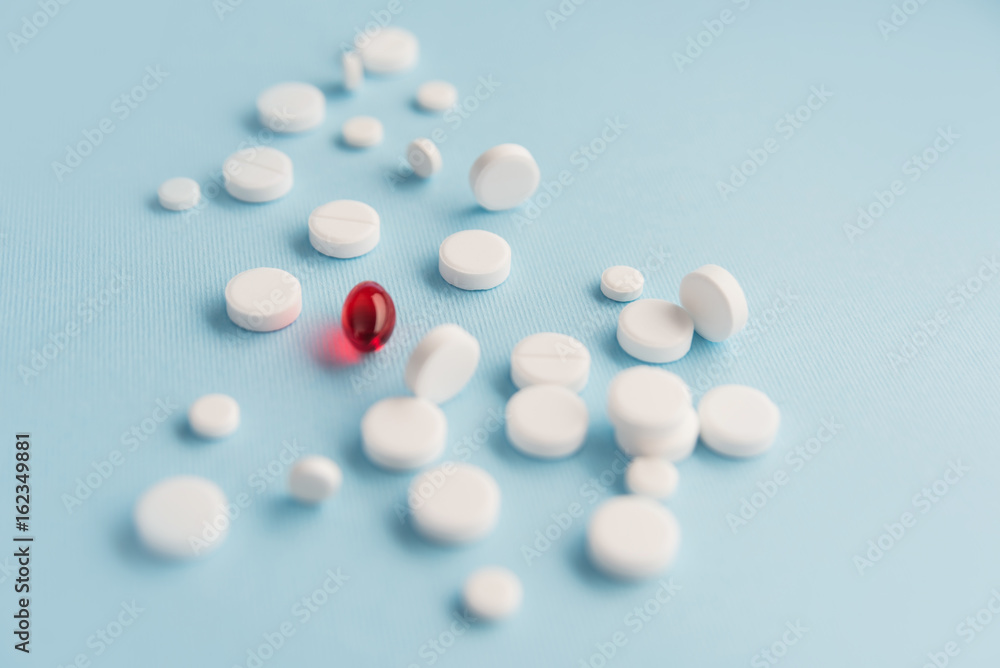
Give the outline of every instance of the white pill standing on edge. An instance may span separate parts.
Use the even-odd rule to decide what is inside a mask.
[[[343,53],[341,60],[343,79],[342,85],[345,90],[350,91],[358,89],[362,84],[364,80],[364,68],[363,61],[359,53],[354,50]]]
[[[635,433],[659,435],[680,425],[691,405],[690,390],[680,377],[670,372],[651,366],[635,366],[620,372],[614,376],[608,388],[607,414],[610,420],[617,428],[629,428]]]
[[[651,363],[666,363],[675,361],[681,358],[689,351],[693,337],[694,327],[691,317],[682,307],[667,301],[658,299],[643,299],[629,304],[619,314],[617,333],[617,340],[624,351],[639,360]]]
[[[588,411],[585,403],[575,392],[560,385],[532,385],[515,393],[507,403],[505,411],[505,427],[508,440],[518,450],[530,456],[547,459],[566,457],[576,452],[583,444],[587,434],[589,423]]]
[[[442,243],[439,249],[439,272],[447,283],[464,290],[482,290],[491,289],[503,283],[509,275],[511,268],[511,249],[508,243],[500,236],[484,230],[465,230],[450,235]]]
[[[681,461],[693,453],[699,436],[700,423],[697,411],[690,405],[685,408],[684,416],[677,426],[658,432],[651,432],[638,430],[625,426],[615,427],[615,440],[623,452],[630,456],[655,456],[673,462]]]
[[[641,272],[631,267],[618,265],[610,267],[603,272],[601,279],[601,289],[603,294],[610,299],[621,302],[628,302],[637,299],[643,291],[644,279]]]
[[[292,161],[288,156],[276,149],[268,147],[251,147],[236,152],[225,161],[223,168],[223,175],[225,187],[228,193],[235,198],[246,202],[257,203],[272,201],[281,197],[290,191],[294,182]]]
[[[515,144],[501,144],[482,153],[473,164],[469,173],[469,182],[478,203],[488,210],[496,211],[514,208],[528,199],[536,190],[540,182],[540,170],[531,153],[525,147]]]
[[[359,34],[355,42],[355,46],[363,61],[365,69],[370,72],[378,74],[391,74],[408,70],[417,64],[419,53],[419,43],[415,35],[407,30],[396,27],[386,27],[380,29],[373,35]]]
[[[407,146],[407,162],[416,175],[422,178],[427,178],[440,170],[442,166],[442,157],[436,144],[427,138],[417,138]]]
[[[252,331],[267,332],[278,330],[286,327],[296,320],[301,312],[302,304],[301,286],[297,278],[285,271],[273,268],[262,267],[244,271],[230,280],[225,289],[225,295],[228,315],[234,324]]]
[[[698,410],[701,426],[701,440],[709,448],[721,454],[733,457],[748,457],[758,455],[770,448],[776,436],[780,423],[780,411],[771,399],[759,389],[741,385],[722,385],[711,389],[700,400]]]
[[[319,252],[332,257],[345,259],[361,256],[373,250],[380,240],[380,216],[371,206],[362,202],[351,200],[337,200],[318,207],[310,214],[308,223],[310,244]]]
[[[141,542],[149,549],[160,556],[172,558],[194,558],[217,548],[226,537],[230,525],[227,497],[215,483],[201,477],[184,475],[167,478],[149,488],[136,503],[133,514],[134,523]]]
[[[508,569],[501,567],[484,567],[475,571],[466,579],[462,591],[462,598],[465,609],[475,618],[485,621],[495,621],[509,617],[519,609],[523,598],[523,587],[517,575]]]
[[[411,483],[408,493],[408,505],[415,529],[426,538],[443,543],[468,543],[484,537],[493,530],[498,520],[501,504],[500,489],[493,477],[483,469],[470,464],[447,462],[442,465],[421,473]]]
[[[416,395],[438,404],[449,400],[465,387],[477,368],[480,357],[480,346],[476,338],[456,324],[443,324],[432,329],[420,340],[410,355],[404,373],[404,379],[408,388]]]
[[[221,438],[229,435],[236,431],[240,423],[240,407],[236,400],[226,394],[208,394],[199,398],[189,407],[188,416],[189,425],[194,433],[203,438]]]
[[[447,421],[443,412],[437,405],[419,397],[393,397],[378,401],[365,412],[361,422],[362,441],[364,452],[373,463],[390,470],[406,470],[418,468],[439,458],[444,451],[447,438]]]
[[[343,477],[342,472],[338,465],[327,457],[316,455],[304,457],[295,462],[290,470],[288,478],[288,485],[291,495],[302,503],[313,504],[318,503],[332,496],[338,492],[341,486]]]
[[[625,579],[635,579],[653,576],[667,568],[675,558],[680,543],[680,528],[675,516],[661,504],[647,497],[634,495],[615,496],[603,502],[591,516],[587,529],[587,547],[592,563],[603,572],[613,577]]]
[[[181,211],[193,208],[201,202],[201,193],[199,184],[192,179],[184,177],[177,177],[169,179],[161,184],[157,191],[159,203],[163,208],[173,211]]]
[[[451,84],[445,81],[435,80],[426,82],[417,89],[416,100],[419,106],[426,111],[445,111],[455,106],[458,98],[458,94],[456,88]]]
[[[626,468],[625,477],[625,486],[631,493],[646,496],[657,499],[667,499],[675,493],[679,479],[679,474],[675,465],[663,458],[641,456],[632,460]]]
[[[382,142],[384,134],[382,123],[376,118],[369,116],[356,116],[345,121],[342,127],[342,136],[345,143],[351,147],[364,148],[375,146]]]
[[[679,291],[681,303],[693,319],[695,330],[705,339],[715,342],[720,342],[739,332],[748,320],[748,307],[744,293],[736,278],[721,266],[708,264],[688,274],[682,279]]]
[[[301,132],[315,128],[325,120],[326,112],[326,99],[321,90],[310,84],[299,82],[289,82],[272,86],[261,93],[256,101],[260,123],[274,132],[287,133]]]
[[[591,356],[585,345],[571,336],[550,332],[541,332],[522,339],[514,348],[511,355],[511,379],[515,386],[522,388],[537,384],[552,384],[561,385],[577,392],[582,391],[588,381],[591,362]]]

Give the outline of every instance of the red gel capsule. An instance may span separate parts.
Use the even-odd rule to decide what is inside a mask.
[[[341,316],[341,325],[349,342],[361,352],[372,352],[381,348],[389,339],[394,329],[396,318],[395,305],[387,292],[378,282],[366,281],[355,286],[348,295],[344,303]]]

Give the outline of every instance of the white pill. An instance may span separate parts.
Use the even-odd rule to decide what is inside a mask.
[[[338,465],[327,457],[316,455],[301,458],[291,467],[288,478],[288,484],[291,495],[303,503],[314,504],[329,498],[338,492],[342,483],[342,472]]]
[[[199,398],[189,407],[188,416],[189,425],[194,433],[204,438],[221,438],[229,435],[236,431],[240,423],[240,407],[236,400],[226,394],[209,394]]]
[[[625,473],[625,486],[631,493],[646,496],[657,499],[667,499],[675,493],[679,479],[679,474],[675,465],[663,458],[642,456],[634,458],[629,464]]]
[[[493,477],[483,469],[469,464],[448,462],[440,466],[423,472],[412,481],[408,494],[408,504],[415,529],[426,538],[443,543],[466,543],[482,538],[492,531],[498,520],[501,503],[500,489]]]
[[[651,363],[664,363],[676,361],[681,358],[689,351],[693,336],[694,328],[692,319],[682,307],[667,301],[658,299],[643,299],[629,304],[619,314],[617,333],[617,340],[624,351],[639,360]]]
[[[226,537],[230,524],[227,508],[228,502],[227,497],[215,483],[197,476],[178,476],[165,479],[148,489],[138,500],[134,509],[133,517],[139,538],[146,547],[160,556],[174,558],[194,558],[217,548]]]
[[[224,162],[223,175],[226,190],[233,198],[252,203],[268,202],[279,198],[288,193],[294,184],[292,160],[281,151],[268,147],[252,147],[235,152]]]
[[[377,212],[367,204],[352,200],[336,200],[318,207],[310,214],[308,223],[310,244],[319,252],[335,258],[353,258],[369,253],[380,241],[380,218]]]
[[[362,443],[364,452],[373,463],[390,470],[408,470],[421,467],[439,458],[444,451],[447,437],[447,421],[443,412],[435,403],[416,397],[394,397],[381,400],[370,407],[365,413],[361,422]]]
[[[780,425],[780,411],[770,398],[758,389],[740,385],[722,385],[709,390],[699,402],[698,411],[701,424],[701,440],[705,445],[719,453],[733,457],[749,457],[763,453],[772,445]]]
[[[588,380],[591,361],[591,356],[585,345],[571,336],[550,332],[542,332],[524,338],[514,348],[511,355],[511,379],[519,389],[538,384],[550,384],[561,385],[577,392],[582,391]]]
[[[345,121],[342,127],[342,136],[345,143],[356,148],[365,148],[377,145],[382,142],[384,134],[382,123],[376,118],[369,116],[356,116]]]
[[[455,324],[442,324],[425,334],[410,355],[404,374],[405,384],[416,395],[438,404],[447,401],[463,389],[475,372],[480,358],[480,347],[478,341],[467,331]]]
[[[682,279],[679,292],[681,303],[693,319],[695,330],[705,339],[715,342],[720,342],[739,332],[748,320],[748,307],[743,290],[735,278],[725,268],[708,264],[688,274]]]
[[[603,272],[601,279],[601,289],[603,294],[610,299],[621,302],[628,302],[637,299],[643,291],[644,279],[641,272],[631,267],[618,265],[610,267]]]
[[[252,331],[263,332],[274,331],[286,327],[296,320],[301,312],[302,304],[301,286],[297,278],[284,270],[264,267],[244,271],[230,280],[225,289],[225,294],[228,316],[236,325]]]
[[[531,153],[522,146],[514,144],[502,144],[489,149],[479,156],[470,169],[469,180],[477,202],[486,209],[496,211],[514,208],[528,199],[536,190],[540,181],[540,170]]]
[[[462,592],[462,597],[465,609],[475,618],[486,621],[496,621],[511,616],[519,609],[523,598],[523,588],[518,576],[508,569],[501,567],[484,567],[473,572],[465,581]]]
[[[680,528],[675,516],[661,504],[647,497],[634,495],[624,495],[605,500],[595,511],[590,519],[587,530],[587,544],[590,557],[595,566],[610,576],[626,579],[644,578],[658,574],[671,564],[678,550],[680,539]]]
[[[651,366],[635,366],[617,373],[609,385],[607,410],[610,421],[618,428],[627,428],[633,432],[657,436],[680,425],[691,405],[690,390],[680,377],[670,372]]]
[[[341,61],[343,76],[343,89],[350,91],[358,89],[362,84],[364,80],[364,67],[362,58],[358,52],[354,51],[349,51],[342,55]]]
[[[289,82],[272,86],[261,93],[256,101],[260,123],[274,132],[291,133],[302,132],[317,127],[324,121],[326,113],[326,99],[321,90],[311,84],[299,82]]]
[[[427,178],[440,170],[442,166],[442,157],[436,144],[427,138],[417,138],[409,144],[407,150],[407,160],[414,173],[421,178]]]
[[[386,27],[378,31],[374,36],[365,35],[359,35],[355,41],[355,45],[363,60],[365,69],[373,73],[382,74],[396,73],[408,70],[415,66],[419,55],[419,43],[415,35],[404,29],[396,27]]]
[[[542,458],[560,458],[574,453],[582,446],[586,437],[589,422],[586,404],[576,393],[560,385],[532,385],[516,392],[506,404],[505,421],[507,438],[516,449],[527,455]]]
[[[631,456],[655,456],[674,462],[680,461],[691,455],[695,448],[699,435],[700,422],[697,411],[688,405],[678,426],[659,432],[651,432],[638,430],[625,426],[615,428],[615,439],[622,451]]]
[[[200,202],[201,198],[200,185],[192,179],[184,177],[170,178],[161,184],[157,192],[160,205],[166,209],[174,211],[181,211],[196,207]]]
[[[424,83],[418,88],[416,98],[418,105],[423,109],[427,111],[445,111],[455,106],[458,98],[458,94],[456,88],[451,84],[445,81],[433,80]]]
[[[509,275],[511,268],[511,249],[508,243],[499,235],[483,230],[465,230],[450,235],[442,243],[439,249],[439,271],[444,280],[456,287],[466,290],[484,290],[493,288],[501,284]]]

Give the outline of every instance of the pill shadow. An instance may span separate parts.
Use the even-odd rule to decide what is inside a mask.
[[[343,81],[333,81],[321,85],[316,84],[318,88],[322,91],[328,103],[342,101],[352,96],[352,92],[346,88]]]
[[[600,571],[594,566],[588,553],[585,534],[572,539],[566,558],[569,560],[570,569],[584,585],[591,589],[599,591],[618,591],[622,589],[640,589],[647,583],[640,579],[632,580],[615,578]]]
[[[438,259],[436,255],[433,259],[426,260],[421,273],[428,287],[441,296],[454,290],[461,292],[470,292],[456,289],[449,285],[440,275]]]
[[[193,563],[197,563],[200,559],[183,560],[166,557],[153,553],[142,544],[130,514],[125,514],[113,528],[113,543],[115,550],[122,558],[126,562],[146,572],[160,572],[180,570]]]
[[[209,443],[211,439],[206,439],[199,436],[192,430],[185,413],[180,418],[175,421],[174,428],[174,433],[177,439],[188,446],[200,446]]]
[[[420,535],[415,528],[408,511],[402,517],[395,508],[408,508],[405,496],[401,499],[397,499],[392,508],[387,511],[386,518],[390,534],[396,542],[410,554],[416,553],[430,555],[440,555],[454,552],[454,547],[429,540]]]

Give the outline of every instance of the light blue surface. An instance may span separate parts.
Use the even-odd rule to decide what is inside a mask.
[[[209,0],[176,3],[70,2],[18,51],[3,53],[2,283],[2,541],[11,535],[13,433],[33,433],[33,638],[30,658],[11,650],[12,560],[1,561],[2,665],[67,666],[81,653],[96,666],[237,666],[286,620],[296,631],[264,666],[600,666],[600,647],[625,639],[607,666],[770,666],[760,653],[798,623],[807,630],[780,662],[786,666],[919,666],[954,642],[956,666],[993,666],[1000,655],[1000,619],[970,635],[962,620],[984,608],[1000,583],[1000,416],[997,377],[1000,280],[984,262],[999,251],[1000,6],[986,0],[930,1],[885,39],[877,23],[892,16],[892,2],[586,2],[552,30],[546,15],[558,2],[437,3],[403,0],[393,23],[415,31],[423,49],[417,70],[397,78],[369,80],[355,96],[339,93],[338,46],[388,3],[244,2],[220,20]],[[640,624],[632,611],[655,597],[659,583],[612,584],[592,571],[583,554],[584,518],[578,518],[530,565],[521,553],[562,514],[622,490],[619,475],[600,494],[585,486],[617,461],[603,402],[610,377],[634,363],[614,342],[617,306],[598,295],[599,273],[611,264],[632,264],[646,273],[645,296],[675,300],[682,275],[709,261],[729,268],[743,283],[754,319],[738,338],[717,346],[696,338],[689,356],[670,366],[701,394],[713,384],[736,382],[762,388],[781,406],[784,423],[773,451],[751,462],[726,461],[701,449],[681,466],[681,489],[670,505],[684,529],[682,552],[668,576],[680,590]],[[372,401],[404,391],[401,367],[422,332],[446,320],[459,323],[481,339],[484,360],[468,389],[447,405],[450,456],[490,469],[505,494],[501,524],[485,541],[461,550],[428,546],[394,515],[410,477],[376,471],[359,452],[359,418]],[[593,420],[586,448],[565,462],[539,463],[516,454],[492,421],[512,392],[507,356],[520,337],[547,329],[573,334],[594,356],[586,398]],[[328,120],[313,133],[270,140],[295,161],[296,187],[281,202],[251,206],[219,194],[194,218],[165,212],[154,201],[158,184],[180,174],[209,184],[227,155],[260,132],[253,101],[263,88],[286,79],[314,82],[329,93]],[[141,551],[130,524],[132,503],[154,481],[180,472],[204,475],[250,500],[221,549],[200,564],[163,565]],[[528,225],[517,211],[491,214],[476,208],[465,175],[479,152],[506,141],[531,149],[549,183],[567,169],[573,181]],[[311,352],[352,285],[367,278],[382,282],[395,298],[400,322],[389,347],[358,368],[331,368]],[[268,335],[241,334],[224,315],[223,289],[230,276],[257,265],[286,268],[304,284],[304,311],[293,327]],[[436,270],[437,245],[453,231],[478,227],[501,233],[513,247],[514,273],[495,291],[465,294],[444,284]],[[349,262],[321,257],[307,244],[306,219],[313,207],[338,197],[368,201],[383,215],[383,241],[372,254]],[[472,568],[506,564],[523,578],[526,602],[516,619],[452,636],[458,588]],[[278,459],[286,442],[336,458],[346,473],[341,495],[316,511],[288,502],[283,474],[267,485],[254,473]],[[190,401],[207,392],[228,392],[241,402],[244,423],[232,439],[206,445],[188,435],[184,414]],[[410,102],[419,82],[442,77],[472,96],[482,76],[500,83],[460,124],[418,113]],[[427,183],[389,183],[405,142],[442,127],[444,170]],[[378,116],[387,128],[384,145],[364,153],[344,149],[336,139],[341,121],[361,112]],[[115,129],[61,182],[51,166],[106,117]],[[880,219],[851,244],[844,228],[898,178],[906,189]],[[771,137],[778,151],[726,200],[716,184]],[[63,498],[117,449],[125,461],[71,514]],[[726,8],[734,20],[681,72],[673,56]],[[322,585],[329,568],[350,578],[305,624],[292,606]],[[854,563],[906,511],[917,522],[869,569]],[[933,144],[940,127],[960,137],[916,182],[903,163]],[[147,65],[170,74],[126,117],[114,100],[142,82]],[[744,527],[726,521],[779,471],[786,481]],[[792,136],[778,120],[807,101],[813,86],[833,94]],[[93,637],[133,601],[144,611],[105,652]],[[934,504],[913,498],[958,462],[969,470]],[[577,151],[600,136],[610,118],[626,128],[592,163]],[[842,426],[801,468],[793,451],[821,432],[825,419]],[[36,3],[6,2],[0,27],[17,32]],[[36,376],[22,377],[36,352],[52,356]],[[123,435],[134,427],[153,432],[132,451]],[[152,421],[159,401],[176,407],[163,424]],[[901,365],[891,357],[916,338],[911,358]],[[927,337],[920,324],[941,315],[942,323]]]

